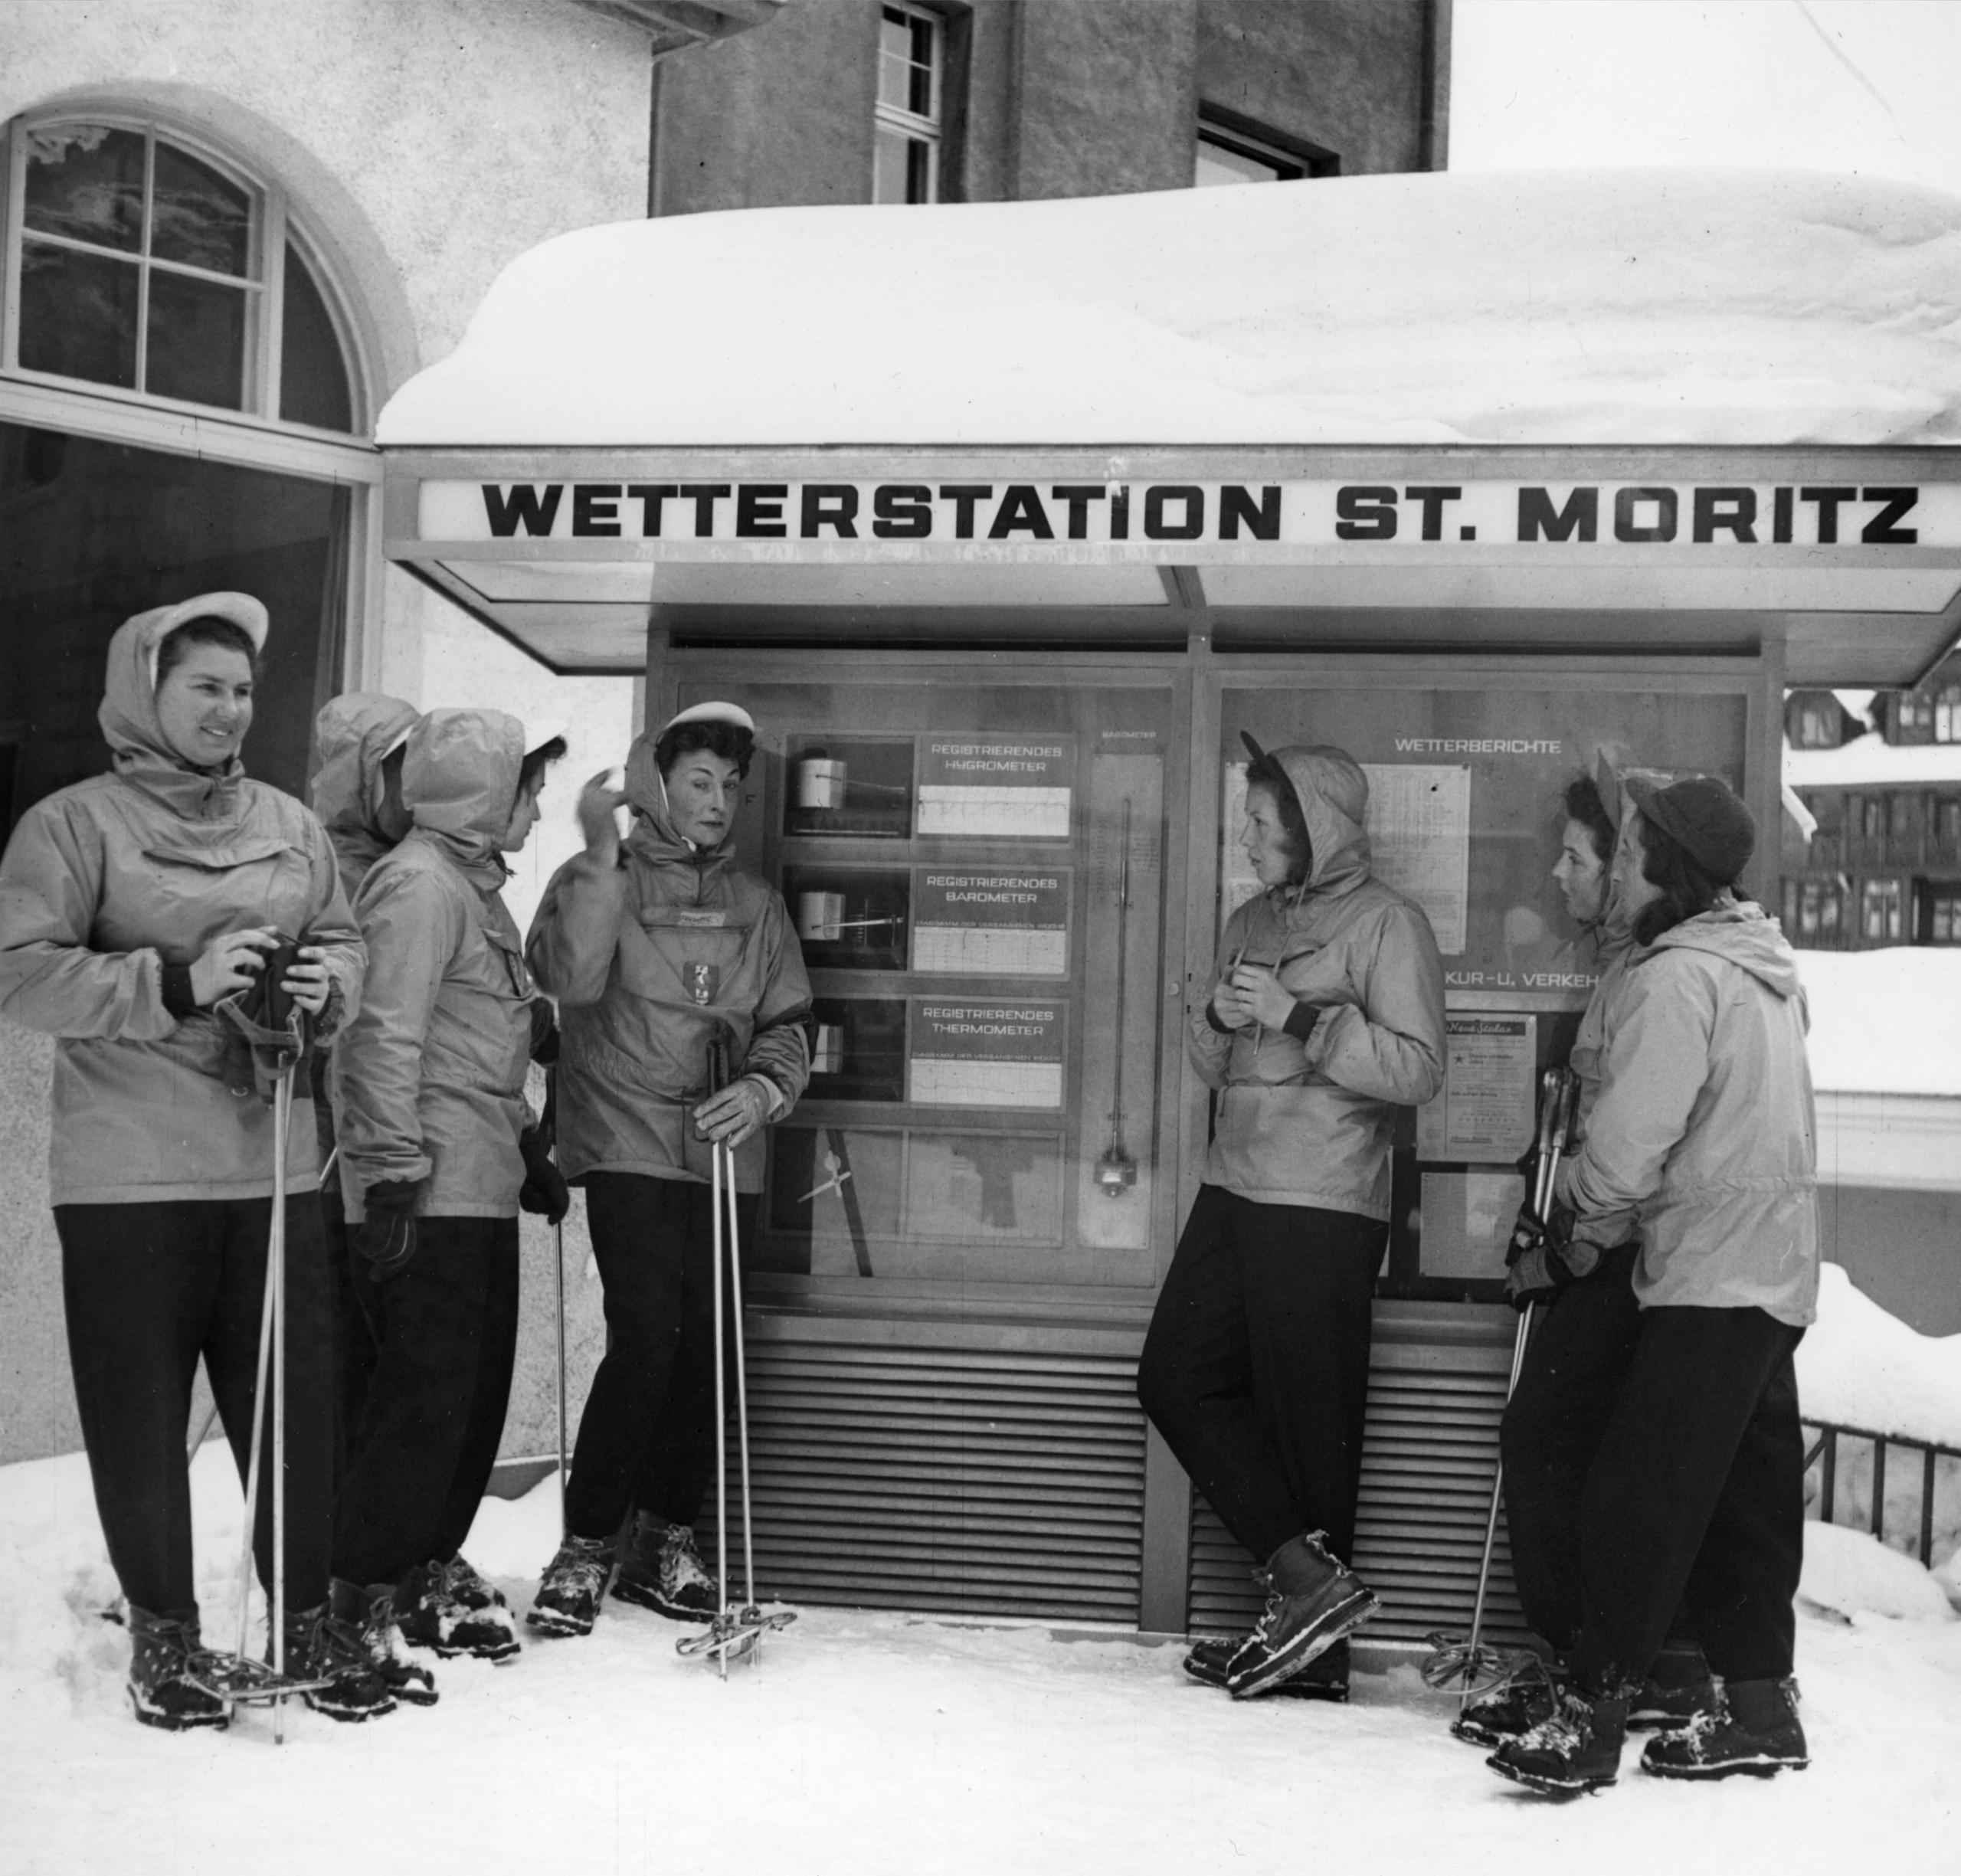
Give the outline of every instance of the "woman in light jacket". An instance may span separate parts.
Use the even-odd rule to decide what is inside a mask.
[[[1560,1179],[1575,1247],[1600,1247],[1632,1210],[1642,1237],[1633,1287],[1642,1311],[1639,1343],[1619,1400],[1587,1474],[1581,1508],[1582,1620],[1559,1711],[1542,1726],[1501,1746],[1489,1763],[1519,1783],[1562,1795],[1615,1783],[1631,1694],[1648,1671],[1684,1599],[1720,1688],[1710,1711],[1648,1743],[1642,1769],[1662,1777],[1710,1778],[1807,1763],[1791,1675],[1796,1592],[1802,1558],[1803,1453],[1792,1355],[1815,1309],[1819,1262],[1812,1095],[1804,1043],[1807,1012],[1793,954],[1773,922],[1735,890],[1756,839],[1748,810],[1720,781],[1697,778],[1663,787],[1629,780],[1638,812],[1622,827],[1614,879],[1638,945],[1604,1015],[1601,1087],[1585,1144]]]
[[[111,639],[100,719],[113,771],[54,793],[24,814],[0,864],[0,1013],[56,1038],[51,1170],[74,1380],[98,1510],[133,1633],[129,1694],[140,1721],[169,1729],[224,1725],[228,1709],[198,1684],[207,1675],[194,1584],[185,1436],[194,1376],[201,1355],[243,1479],[249,1452],[273,1188],[273,1115],[218,1004],[250,987],[282,936],[303,941],[285,987],[324,1036],[357,1001],[362,954],[325,832],[299,801],[246,777],[240,760],[268,617],[256,598],[221,592],[133,617]],[[285,1589],[288,1669],[324,1681],[307,1698],[338,1718],[364,1719],[392,1706],[355,1637],[331,1621],[327,1603],[332,1425],[329,1305],[309,1089],[300,1076],[287,1146]],[[270,1495],[261,1501],[255,1542],[260,1575],[270,1580]]]

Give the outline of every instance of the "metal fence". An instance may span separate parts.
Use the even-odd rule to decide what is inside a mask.
[[[1942,1470],[1938,1463],[1943,1458],[1958,1462],[1947,1471],[1956,1477],[1956,1489],[1961,1489],[1961,1449],[1838,1423],[1806,1422],[1816,1436],[1805,1459],[1807,1475],[1815,1465],[1819,1469],[1819,1514],[1822,1521],[1834,1522],[1839,1481],[1840,1441],[1855,1440],[1871,1445],[1871,1472],[1868,1524],[1873,1537],[1887,1541],[1888,1452],[1895,1451],[1920,1456],[1919,1525],[1917,1553],[1923,1566],[1931,1569],[1936,1528],[1936,1505]]]

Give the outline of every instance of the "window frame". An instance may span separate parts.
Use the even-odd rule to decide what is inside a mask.
[[[1961,681],[1950,679],[1937,686],[1931,693],[1930,731],[1933,743],[1944,745],[1961,745]]]
[[[881,0],[878,16],[879,34],[876,52],[871,205],[887,206],[930,205],[943,200],[948,127],[947,80],[949,65],[950,21],[936,9],[906,0]],[[883,61],[882,30],[893,14],[927,26],[931,35],[930,80],[933,112],[926,116],[887,103],[881,94]],[[909,195],[901,202],[881,199],[878,195],[878,139],[888,130],[925,146],[926,195],[916,201]]]
[[[1294,172],[1291,176],[1276,176],[1275,180],[1318,179],[1337,176],[1342,172],[1340,154],[1304,139],[1294,136],[1229,108],[1200,101],[1193,129],[1193,180],[1189,186],[1197,187],[1195,172],[1200,146],[1207,142]]]

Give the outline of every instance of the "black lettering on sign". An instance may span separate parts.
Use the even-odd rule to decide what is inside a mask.
[[[1123,485],[1110,492],[1111,539],[1124,540],[1128,539],[1131,503],[1131,492],[1128,485]]]
[[[815,539],[821,526],[833,526],[839,539],[856,539],[856,518],[859,499],[855,486],[847,484],[806,484],[802,489],[800,538]]]
[[[620,532],[615,505],[621,493],[620,485],[575,484],[573,488],[573,512],[571,531],[575,536],[618,536]]]
[[[1442,513],[1444,503],[1461,499],[1461,487],[1437,486],[1407,486],[1403,492],[1406,498],[1419,503],[1422,515],[1420,538],[1429,542],[1442,539]]]
[[[1792,541],[1793,489],[1786,486],[1779,486],[1773,489],[1773,527],[1772,539],[1773,544],[1789,544]]]
[[[1522,543],[1542,539],[1561,542],[1576,538],[1584,543],[1597,540],[1599,503],[1597,488],[1577,486],[1571,489],[1563,505],[1555,510],[1547,488],[1527,486],[1519,489],[1517,539]]]
[[[1205,499],[1203,491],[1197,486],[1187,485],[1157,485],[1146,490],[1144,532],[1147,539],[1186,540],[1199,538],[1204,527]],[[1180,503],[1182,509],[1181,519],[1175,524],[1167,521],[1165,512],[1167,504],[1174,502]]]
[[[1224,540],[1237,539],[1242,521],[1255,539],[1278,540],[1280,530],[1280,486],[1264,485],[1256,507],[1249,489],[1240,485],[1223,485],[1220,491],[1219,538]]]
[[[1838,518],[1839,506],[1857,499],[1858,490],[1851,487],[1802,487],[1799,492],[1800,500],[1816,504],[1818,512],[1817,544],[1831,545],[1838,543]]]
[[[1670,487],[1648,486],[1619,489],[1616,494],[1614,530],[1616,540],[1631,543],[1672,542],[1677,533],[1678,503],[1676,492]],[[1642,525],[1638,519],[1638,510],[1643,503],[1653,506],[1657,518],[1652,525]]]
[[[695,539],[712,538],[713,532],[713,510],[715,500],[728,496],[731,492],[730,484],[696,484],[679,486],[678,494],[683,498],[692,498],[696,503]]]
[[[1692,540],[1698,543],[1711,542],[1718,529],[1730,532],[1738,543],[1755,544],[1756,493],[1752,487],[1697,487],[1693,496]]]
[[[1017,529],[1027,530],[1035,539],[1053,540],[1054,532],[1035,489],[1030,485],[1009,485],[987,536],[991,540],[1004,540]]]
[[[1917,529],[1899,527],[1897,524],[1917,505],[1918,488],[1892,487],[1866,487],[1862,491],[1863,499],[1884,503],[1881,512],[1868,521],[1861,533],[1861,543],[1911,545],[1917,542]]]
[[[874,493],[872,534],[880,539],[919,539],[930,537],[932,525],[931,489],[928,485],[880,485]]]
[[[1390,486],[1355,485],[1339,488],[1336,499],[1337,524],[1334,530],[1338,539],[1350,540],[1388,540],[1395,538],[1398,525],[1396,490]]]
[[[521,525],[525,533],[536,537],[550,535],[563,494],[563,485],[546,485],[541,489],[535,485],[515,484],[506,493],[499,484],[481,484],[488,522],[493,537],[504,538],[515,535]]]
[[[665,498],[677,494],[676,484],[640,485],[629,485],[624,491],[627,498],[640,501],[642,510],[641,535],[647,538],[659,537],[662,532],[663,512]]]
[[[1078,541],[1087,538],[1087,516],[1089,503],[1105,499],[1106,489],[1100,485],[1056,485],[1051,488],[1051,499],[1065,503],[1068,508],[1067,538]]]
[[[992,499],[993,485],[941,485],[939,490],[940,499],[953,501],[955,505],[955,538],[963,539],[973,538],[974,506],[979,501]]]
[[[787,535],[787,525],[782,517],[782,504],[787,494],[787,484],[743,484],[737,487],[735,532],[738,538],[782,538]]]

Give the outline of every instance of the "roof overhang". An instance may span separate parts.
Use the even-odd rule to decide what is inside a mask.
[[[649,34],[656,57],[738,33],[771,20],[788,0],[573,0],[575,4],[641,29]]]

